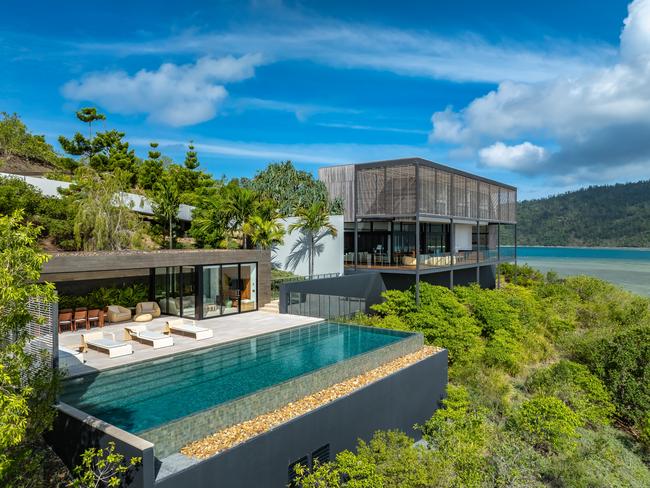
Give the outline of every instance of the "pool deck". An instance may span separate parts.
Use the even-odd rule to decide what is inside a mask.
[[[212,338],[198,341],[192,338],[174,334],[174,346],[155,349],[135,341],[129,341],[134,350],[134,354],[110,359],[108,355],[91,349],[85,355],[85,365],[71,357],[67,357],[62,368],[66,370],[67,376],[72,377],[157,358],[165,357],[193,350],[230,342],[237,340],[323,321],[319,318],[256,311],[241,314],[196,321],[196,325],[212,329],[214,334]],[[81,336],[86,330],[71,332],[62,332],[59,337],[60,346],[77,351],[81,344]],[[101,329],[93,327],[92,331],[100,330],[115,333],[116,340],[122,340],[125,326],[135,325],[135,322],[123,322],[115,324],[107,324]],[[177,317],[162,316],[146,323],[150,329],[162,331],[167,320]]]

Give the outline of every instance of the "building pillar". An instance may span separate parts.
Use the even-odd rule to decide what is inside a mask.
[[[451,265],[450,274],[450,289],[453,289],[454,285],[454,272],[455,250],[455,223],[452,217],[450,220],[450,267]]]
[[[415,166],[415,183],[416,187],[415,202],[415,221],[416,219],[415,228],[415,249],[416,269],[415,282],[416,306],[419,306],[420,302],[420,196],[419,164],[416,161]]]

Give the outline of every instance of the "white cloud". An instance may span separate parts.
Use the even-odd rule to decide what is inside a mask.
[[[432,115],[433,128],[429,138],[433,142],[445,142],[473,149],[486,164],[526,172],[532,171],[553,173],[564,181],[583,177],[588,181],[601,181],[613,173],[603,169],[615,167],[620,179],[629,172],[644,177],[650,176],[650,0],[637,0],[630,5],[621,38],[620,55],[615,63],[574,76],[559,75],[555,79],[537,83],[503,81],[495,91],[474,100],[459,112],[449,108]],[[524,154],[530,159],[528,164],[512,162]],[[497,161],[497,156],[504,158],[502,163]]]
[[[236,57],[228,56],[216,59],[205,56],[193,64],[181,65],[166,63],[154,71],[143,69],[132,75],[123,71],[101,72],[90,73],[79,80],[70,81],[63,86],[62,93],[67,99],[79,101],[91,101],[113,112],[127,114],[146,113],[151,121],[177,126],[191,125],[211,119],[216,115],[220,105],[228,94],[223,84],[242,80],[254,76],[255,68],[262,63],[262,56],[258,54]]]
[[[232,100],[231,104],[234,108],[243,110],[250,109],[257,109],[293,113],[299,121],[304,122],[310,117],[315,114],[332,113],[340,113],[357,114],[361,111],[353,109],[316,104],[288,102],[286,101],[246,97],[236,99]]]
[[[226,53],[261,52],[273,60],[300,59],[341,68],[359,68],[386,71],[402,75],[461,81],[497,82],[507,79],[516,81],[535,82],[548,79],[560,74],[575,76],[604,63],[615,56],[616,50],[610,46],[594,43],[587,45],[561,41],[549,41],[541,45],[527,45],[508,39],[494,44],[475,34],[458,34],[448,37],[425,31],[406,30],[368,24],[345,22],[291,11],[283,13],[282,22],[263,22],[259,24],[237,25],[232,30],[215,33],[199,33],[194,30],[170,37],[143,42],[97,43],[82,43],[75,47],[94,53],[104,52],[123,56],[180,53],[220,55]]]
[[[507,145],[502,142],[497,142],[492,145],[479,150],[479,156],[480,162],[486,166],[496,168],[523,171],[534,167],[545,160],[548,156],[547,152],[543,147],[537,146],[529,142],[525,142],[517,145]]]

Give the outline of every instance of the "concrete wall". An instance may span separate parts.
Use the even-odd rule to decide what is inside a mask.
[[[343,274],[344,223],[342,215],[331,215],[330,220],[337,230],[337,238],[327,235],[320,240],[316,247],[316,254],[314,260],[314,274],[323,274],[336,273]],[[286,233],[284,237],[284,243],[273,250],[271,260],[275,268],[289,271],[300,276],[305,276],[309,275],[308,254],[308,246],[304,236],[300,231],[295,231],[290,234]],[[287,233],[288,226],[297,221],[295,216],[279,220]]]
[[[106,448],[109,442],[115,442],[117,452],[125,456],[127,460],[133,457],[142,457],[142,464],[134,470],[130,471],[126,485],[130,488],[149,488],[153,486],[155,474],[155,464],[153,448],[153,444],[125,431],[91,416],[64,403],[60,403],[56,406],[58,414],[54,422],[52,430],[45,435],[45,439],[68,468],[72,469],[81,462],[81,456],[86,449],[92,447]]]
[[[231,449],[225,451],[177,473],[156,481],[157,488],[251,487],[286,487],[288,480],[288,468],[290,464],[306,456],[311,461],[311,453],[324,446],[328,446],[331,460],[339,451],[355,449],[359,439],[369,440],[377,430],[400,429],[416,439],[420,439],[420,432],[413,429],[414,423],[423,424],[439,406],[445,395],[447,380],[447,350],[436,354],[308,413],[292,420]]]

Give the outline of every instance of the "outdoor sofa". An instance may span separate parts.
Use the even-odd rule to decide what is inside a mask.
[[[135,317],[145,314],[150,314],[154,318],[161,316],[161,310],[157,302],[152,301],[150,302],[141,302],[136,305],[135,312]]]
[[[131,311],[127,308],[123,307],[119,305],[111,305],[107,307],[106,311],[109,322],[112,323],[121,322],[131,320]]]
[[[100,331],[96,331],[94,332],[88,332],[81,335],[81,348],[83,352],[87,352],[89,348],[94,349],[100,352],[108,354],[110,358],[125,356],[133,353],[133,349],[131,345],[123,342],[115,341],[115,333]]]

